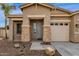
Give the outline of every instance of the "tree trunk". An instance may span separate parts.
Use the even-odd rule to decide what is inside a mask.
[[[7,39],[7,20],[5,16],[5,39]]]

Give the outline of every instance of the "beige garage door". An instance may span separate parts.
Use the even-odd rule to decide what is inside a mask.
[[[62,23],[64,22],[60,23],[56,22],[58,23],[53,22],[55,23],[51,23],[51,37],[52,41],[69,41],[69,23]]]

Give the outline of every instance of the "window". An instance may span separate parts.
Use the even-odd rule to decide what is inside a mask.
[[[63,24],[67,26],[68,26],[68,23]]]
[[[36,32],[36,28],[37,26],[36,25],[38,24],[34,23],[33,24],[33,28],[34,32]]]
[[[78,32],[79,32],[79,24],[75,24],[75,31]]]
[[[58,25],[58,23],[55,23],[55,25]]]
[[[74,25],[77,27],[75,28],[79,28],[79,24]]]
[[[63,25],[63,23],[60,23],[60,25]]]
[[[51,25],[54,25],[54,23],[51,23]]]
[[[17,34],[21,34],[21,26],[22,24],[21,23],[17,23]]]

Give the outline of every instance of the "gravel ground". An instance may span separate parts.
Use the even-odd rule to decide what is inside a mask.
[[[42,50],[31,50],[33,51],[29,51],[31,52],[25,51],[28,52],[26,55],[31,56],[49,56],[47,55],[46,55],[44,51]],[[54,56],[61,56],[56,49],[56,52]]]
[[[6,40],[0,40],[0,56],[47,56],[44,52],[43,50],[30,50],[31,44],[32,43],[20,43],[19,42],[20,46],[19,48],[15,48],[14,45],[16,43],[10,42],[9,42]],[[56,51],[56,52],[54,56],[61,56],[57,50]]]

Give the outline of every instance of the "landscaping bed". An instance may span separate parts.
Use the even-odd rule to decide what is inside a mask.
[[[31,44],[33,43],[20,43],[19,42],[20,46],[19,48],[15,48],[14,45],[16,43],[5,41],[7,40],[2,40],[4,41],[0,41],[0,56],[47,56],[44,51],[45,50],[30,50]],[[56,51],[56,52],[54,56],[61,56],[57,50]]]
[[[49,56],[45,54],[44,50],[32,50],[30,51],[26,51],[26,55],[29,56]],[[61,54],[59,54],[59,53],[56,49],[56,52],[54,56],[61,56]]]

